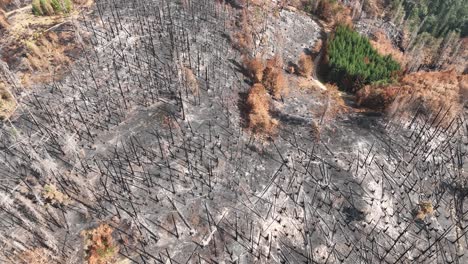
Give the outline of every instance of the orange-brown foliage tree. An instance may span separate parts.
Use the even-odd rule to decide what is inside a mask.
[[[282,69],[277,68],[273,68],[265,72],[263,80],[263,83],[265,87],[272,95],[275,99],[280,99],[282,95],[286,94],[288,89],[288,85],[287,78],[283,72]]]
[[[247,73],[251,79],[254,83],[260,83],[263,79],[263,73],[265,69],[265,66],[263,61],[261,58],[257,57],[254,58],[244,57],[243,62],[245,70],[246,68]]]
[[[271,134],[275,131],[278,124],[277,120],[272,118],[269,113],[269,106],[270,102],[265,88],[262,84],[256,83],[250,88],[249,93],[247,98],[247,102],[249,109],[249,127],[254,133],[265,134]]]
[[[390,86],[389,87],[372,85],[368,85],[360,89],[356,94],[356,103],[360,106],[380,111],[384,110],[392,104],[396,97],[399,90],[398,87]]]
[[[410,74],[403,77],[398,84],[393,84],[382,86],[369,85],[361,89],[357,94],[356,100],[359,105],[378,110],[385,110],[391,115],[398,115],[410,118],[417,110],[422,116],[429,117],[435,117],[441,111],[436,121],[449,122],[461,112],[464,103],[467,99],[468,94],[466,86],[467,79],[466,75],[458,75],[454,70],[442,72],[419,72]]]
[[[371,45],[376,49],[379,54],[384,55],[384,56],[389,55],[396,61],[403,67],[404,69],[407,62],[406,58],[403,52],[402,53],[399,49],[395,48],[390,40],[387,36],[383,31],[378,31],[373,34],[374,35],[372,39],[370,41]]]
[[[267,60],[265,69],[263,73],[263,78],[262,82],[265,87],[272,95],[275,99],[279,99],[283,95],[287,93],[288,89],[288,82],[287,78],[284,73],[282,68],[283,66],[283,62],[281,56],[276,55],[272,58]]]

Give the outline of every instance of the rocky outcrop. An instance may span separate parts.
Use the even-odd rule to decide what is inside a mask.
[[[260,46],[261,52],[269,56],[272,56],[279,52],[281,53],[285,63],[292,62],[296,62],[302,52],[311,50],[319,39],[322,31],[322,29],[313,19],[308,16],[287,10],[282,10],[277,19],[273,18],[269,24],[265,32],[265,41]]]
[[[399,48],[399,49],[403,50],[403,44],[402,46],[403,38],[403,33],[401,29],[396,25],[390,21],[388,21],[381,19],[361,19],[355,23],[355,28],[359,33],[373,39],[378,32],[383,32],[391,41],[394,46]]]

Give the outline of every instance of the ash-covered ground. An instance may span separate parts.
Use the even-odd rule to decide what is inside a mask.
[[[290,94],[272,104],[273,116],[280,121],[278,134],[268,138],[256,138],[245,126],[243,110],[249,85],[240,68],[241,58],[230,42],[231,22],[239,15],[238,11],[216,1],[114,1],[97,1],[94,13],[76,22],[81,29],[76,31],[88,47],[62,80],[20,91],[19,108],[11,120],[1,125],[0,263],[20,263],[23,252],[40,249],[47,254],[49,263],[87,263],[86,241],[82,233],[105,222],[111,226],[118,251],[113,263],[467,263],[467,231],[465,167],[467,134],[464,116],[444,122],[432,122],[438,118],[423,119],[419,114],[410,120],[357,111],[351,107],[335,116],[325,113],[338,103],[335,98],[324,96],[321,89],[301,89],[295,86],[298,77],[290,76]],[[259,47],[267,50],[274,46],[274,30],[281,30],[285,60],[295,60],[296,49],[312,47],[321,34],[318,24],[302,14],[284,10],[278,17],[270,16],[264,33],[268,40]],[[196,85],[187,81],[189,70],[196,76]],[[320,136],[313,135],[314,124],[320,126]]]

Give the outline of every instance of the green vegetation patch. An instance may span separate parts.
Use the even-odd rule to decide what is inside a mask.
[[[410,30],[417,30],[421,33],[425,32],[429,33],[435,37],[443,37],[447,34],[452,31],[460,33],[461,37],[468,37],[468,0],[420,0],[416,1],[412,0],[395,0],[391,2],[391,8],[395,17],[395,20],[403,19],[409,22]]]
[[[39,16],[48,16],[68,13],[73,9],[73,5],[71,1],[72,0],[33,0],[32,3],[32,11],[34,15]]]
[[[327,46],[329,71],[328,78],[330,81],[335,83],[342,89],[355,92],[367,84],[380,83],[390,83],[397,75],[401,68],[399,64],[389,56],[382,56],[372,47],[368,39],[346,26],[338,26],[334,34],[331,38]]]

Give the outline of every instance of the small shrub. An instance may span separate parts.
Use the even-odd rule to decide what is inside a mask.
[[[396,97],[397,96],[398,88],[390,86],[376,86],[368,85],[356,92],[356,102],[358,106],[366,107],[375,110],[382,111],[392,104]]]
[[[59,43],[60,40],[58,35],[54,32],[49,32],[47,36],[49,37],[50,41],[50,42],[55,43]]]
[[[299,58],[298,65],[298,71],[301,76],[305,77],[309,77],[312,75],[314,67],[312,58],[311,56],[304,53],[302,53]]]
[[[45,199],[49,201],[53,204],[66,205],[70,202],[70,198],[65,194],[59,191],[55,185],[51,184],[46,184],[44,187],[42,194]]]
[[[116,263],[116,260],[119,249],[113,240],[112,234],[114,229],[107,224],[102,224],[95,229],[84,231],[82,235],[84,236],[85,240],[85,249],[87,257],[88,264],[95,264]]]
[[[432,215],[434,211],[432,203],[429,201],[424,201],[420,203],[419,204],[419,209],[416,214],[416,219],[420,220],[424,220],[426,216],[431,215]]]
[[[13,96],[12,94],[5,86],[1,81],[0,83],[0,120],[8,119],[13,113],[16,108],[16,101]]]

